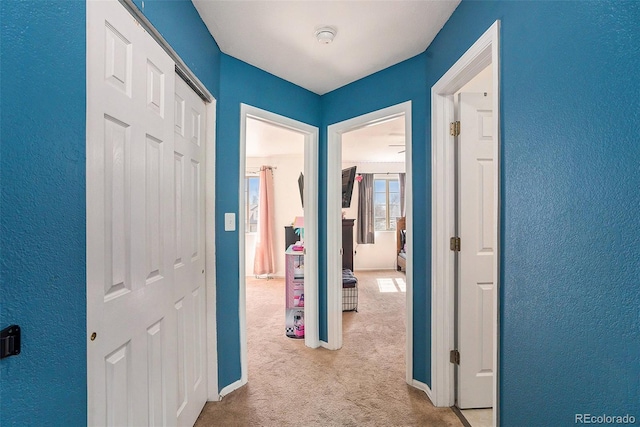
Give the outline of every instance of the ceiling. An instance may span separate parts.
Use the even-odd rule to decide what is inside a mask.
[[[403,115],[390,120],[384,121],[342,134],[342,159],[344,163],[382,163],[397,162],[404,163],[405,159],[405,119]]]
[[[374,163],[405,162],[404,146],[405,137],[404,132],[405,124],[404,115],[343,134],[342,143],[342,158],[344,163]],[[251,158],[260,157],[299,156],[304,155],[304,138],[303,134],[269,123],[248,117],[246,124],[246,157]]]
[[[304,135],[289,129],[252,118],[247,118],[246,125],[246,157],[250,158],[265,157],[292,156],[304,154]]]
[[[323,94],[419,54],[425,50],[459,4],[460,0],[401,0],[389,1],[353,0],[349,1],[313,0],[282,1],[272,0],[249,1],[193,0],[194,5],[221,49],[225,53],[318,94]],[[338,30],[335,39],[331,44],[320,44],[315,37],[315,31],[324,26],[330,26]]]

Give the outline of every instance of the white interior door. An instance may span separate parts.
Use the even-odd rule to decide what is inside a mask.
[[[181,78],[176,75],[174,107],[175,150],[173,154],[173,164],[175,173],[174,192],[176,238],[173,265],[175,275],[174,302],[177,318],[177,382],[177,407],[178,425],[193,425],[207,400],[206,379],[205,277],[204,186],[205,147],[204,143],[206,110],[205,104]]]
[[[175,63],[118,1],[87,1],[87,235],[88,425],[127,426],[193,424],[206,398],[205,343],[203,145],[204,114],[202,105],[193,101],[180,85],[176,88]],[[179,123],[190,146],[185,147],[174,122],[180,117],[185,121]],[[175,114],[174,105],[180,105],[180,114]],[[184,102],[177,102],[176,89]]]
[[[460,408],[479,408],[492,407],[493,361],[493,304],[494,280],[493,276],[494,238],[494,225],[496,220],[493,215],[494,187],[494,149],[492,103],[491,94],[461,93],[459,97],[459,115],[460,121],[458,183],[458,234],[461,240],[458,263],[458,349],[461,355],[458,371],[457,403]]]

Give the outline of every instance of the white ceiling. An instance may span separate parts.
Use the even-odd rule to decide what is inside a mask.
[[[353,0],[349,1],[313,0],[280,1],[274,0],[245,1],[213,0],[193,0],[194,5],[223,52],[318,94],[323,94],[421,53],[425,50],[456,8],[461,0],[401,0],[389,1]],[[318,42],[314,34],[317,29],[324,26],[332,26],[338,31],[333,43],[325,45]]]
[[[247,118],[246,125],[246,157],[255,158],[304,155],[304,135],[289,129],[255,119],[251,118]]]
[[[375,163],[404,162],[405,156],[404,151],[404,130],[405,124],[404,115],[393,119],[368,126],[343,134],[342,143],[342,158],[344,163]],[[254,119],[248,118],[246,124],[246,156],[250,158],[260,157],[299,156],[304,155],[304,136],[300,133],[269,123]]]
[[[342,135],[342,159],[344,163],[380,163],[399,162],[403,163],[405,160],[405,122],[404,115],[390,120],[371,125],[346,133]]]

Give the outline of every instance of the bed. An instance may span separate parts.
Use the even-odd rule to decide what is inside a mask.
[[[396,223],[396,249],[397,257],[397,271],[406,271],[406,217],[398,217]]]

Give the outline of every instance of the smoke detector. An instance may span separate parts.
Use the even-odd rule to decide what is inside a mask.
[[[326,44],[328,44],[332,42],[337,32],[335,28],[331,27],[323,27],[317,30],[316,29],[315,35],[319,43]]]

